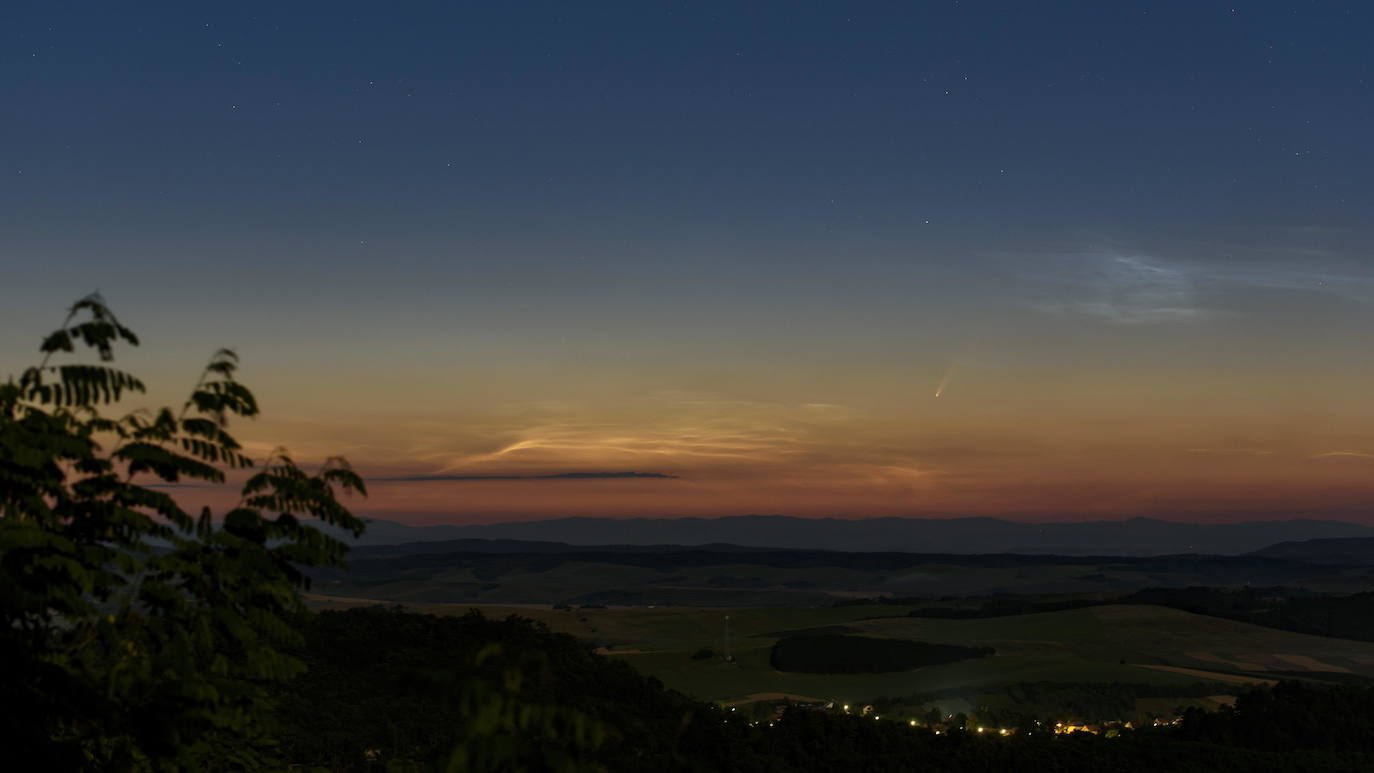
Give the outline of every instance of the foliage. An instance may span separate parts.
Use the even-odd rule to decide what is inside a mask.
[[[1374,689],[1345,686],[1318,686],[1287,680],[1272,687],[1255,688],[1240,695],[1234,707],[1214,713],[1191,709],[1184,713],[1180,734],[1187,739],[1275,751],[1294,749],[1324,749],[1373,750],[1374,744]]]
[[[340,770],[369,769],[369,759],[393,769],[458,769],[449,753],[467,735],[468,700],[456,685],[484,685],[513,669],[524,673],[506,698],[540,716],[584,717],[587,729],[598,725],[605,731],[599,743],[581,743],[562,720],[532,723],[508,769],[542,770],[572,765],[579,770],[780,773],[787,771],[1047,771],[1074,772],[1217,771],[1365,771],[1374,766],[1367,726],[1374,689],[1281,687],[1270,701],[1243,697],[1236,712],[1192,712],[1183,726],[1127,731],[1114,739],[1090,735],[1054,736],[1047,731],[1004,737],[910,727],[904,716],[896,721],[824,711],[788,709],[780,718],[755,724],[668,690],[619,661],[592,653],[585,644],[524,619],[489,620],[478,614],[448,619],[378,607],[317,614],[311,621],[304,655],[311,668],[279,697],[285,756],[291,763]],[[1037,684],[1011,688],[1039,702],[1093,689],[1090,685]],[[1271,742],[1253,741],[1277,721],[1294,727]],[[1324,724],[1334,729],[1287,748],[1294,735]],[[1165,688],[1124,684],[1114,691],[1142,696]],[[483,661],[473,657],[480,652],[498,653]]]
[[[307,516],[358,535],[364,528],[335,495],[365,491],[363,481],[338,457],[309,474],[281,451],[257,466],[227,429],[231,417],[252,417],[259,412],[253,393],[235,379],[237,356],[227,349],[214,354],[182,407],[111,414],[123,396],[145,392],[143,381],[111,365],[117,344],[139,344],[97,294],[78,300],[60,328],[41,341],[41,361],[0,385],[0,654],[7,666],[0,674],[0,725],[8,749],[27,749],[34,763],[50,769],[104,768],[201,769],[258,766],[270,758],[272,741],[269,688],[301,673],[302,663],[282,650],[299,642],[295,627],[303,609],[298,591],[308,583],[301,566],[339,565],[347,547],[301,521]],[[239,504],[216,519],[207,507],[193,517],[166,491],[169,486],[224,483],[238,469],[244,476]],[[99,364],[52,364],[55,358],[85,348],[97,353]]]
[[[838,634],[808,634],[783,638],[774,644],[770,653],[770,666],[781,671],[834,674],[895,672],[991,655],[995,651],[986,647],[972,647]]]
[[[285,757],[292,762],[338,770],[361,768],[371,758],[399,768],[426,765],[445,770],[570,770],[717,769],[702,753],[722,718],[717,710],[664,688],[657,680],[640,675],[624,663],[594,654],[587,644],[526,619],[491,620],[474,611],[464,617],[435,617],[392,608],[374,607],[316,614],[309,623],[303,656],[310,669],[281,692],[278,709]],[[511,733],[512,716],[520,721]]]

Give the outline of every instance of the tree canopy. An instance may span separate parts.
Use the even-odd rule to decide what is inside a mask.
[[[271,687],[300,674],[304,665],[287,651],[301,642],[296,618],[305,612],[300,592],[309,583],[302,567],[339,565],[347,546],[304,522],[310,517],[358,536],[365,526],[340,502],[340,494],[365,493],[364,482],[340,457],[307,472],[282,450],[263,460],[251,460],[229,430],[230,419],[254,417],[260,409],[251,391],[235,378],[239,358],[228,348],[214,353],[182,406],[118,412],[125,397],[145,392],[144,382],[113,365],[117,346],[140,344],[97,293],[76,301],[59,328],[41,340],[37,361],[0,384],[0,658],[0,726],[10,749],[22,748],[48,769],[104,768],[203,769],[252,767],[271,756]],[[238,504],[224,513],[187,512],[170,492],[174,486],[227,484],[232,474],[241,491]]]

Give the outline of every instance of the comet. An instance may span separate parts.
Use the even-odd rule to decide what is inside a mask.
[[[934,398],[940,398],[952,379],[955,369],[955,368],[952,364],[946,371],[939,384],[934,394]]]

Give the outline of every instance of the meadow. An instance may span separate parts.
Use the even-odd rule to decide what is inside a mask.
[[[572,634],[680,691],[705,700],[735,704],[782,695],[857,705],[888,697],[943,693],[942,710],[967,710],[987,691],[1003,685],[1033,682],[1139,684],[1183,688],[1202,682],[1228,683],[1235,688],[1296,677],[1349,680],[1374,678],[1374,644],[1293,633],[1156,606],[1114,605],[984,619],[956,620],[906,617],[911,607],[889,605],[732,609],[661,607],[555,610],[545,606],[476,606],[468,604],[415,604],[414,610],[444,615],[465,614],[475,607],[491,618],[512,614],[539,620],[555,631]],[[780,672],[769,666],[769,650],[780,637],[812,629],[995,649],[993,656],[893,673],[871,674],[813,674]],[[313,602],[318,608],[339,608],[376,602],[315,596]],[[1189,701],[1150,699],[1160,707],[1181,705]],[[696,660],[692,655],[706,648],[715,656]],[[1221,688],[1216,702],[1229,700]]]

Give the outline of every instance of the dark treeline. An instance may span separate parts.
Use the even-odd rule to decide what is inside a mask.
[[[995,650],[987,647],[972,647],[860,636],[821,633],[792,636],[777,641],[770,650],[770,665],[779,671],[836,674],[897,672],[992,655]]]
[[[1139,604],[1165,606],[1183,611],[1241,621],[1294,632],[1374,642],[1374,592],[1345,595],[1319,595],[1300,589],[1279,587],[1261,588],[1188,587],[1184,588],[1151,588],[1115,597],[1082,597],[1074,599],[1043,600],[1033,597],[995,596],[964,600],[950,606],[925,606],[909,612],[909,616],[948,619],[975,619],[1058,611],[1111,604]],[[927,599],[904,599],[908,603],[930,603]],[[902,603],[897,600],[888,600],[882,603]]]
[[[993,596],[963,600],[954,606],[927,606],[910,611],[907,616],[943,619],[980,619],[1069,610],[1109,604],[1130,603],[1127,596],[1112,598],[1091,597],[1048,601],[1033,597],[1013,596]]]
[[[931,725],[942,722],[940,713],[920,709],[926,705],[956,702],[973,707],[973,721],[995,727],[1033,727],[1037,721],[1061,721],[1082,724],[1129,720],[1143,716],[1137,709],[1137,701],[1144,698],[1203,698],[1234,693],[1236,685],[1217,682],[1198,682],[1185,686],[1137,683],[1059,682],[1019,682],[983,689],[956,688],[875,699],[872,704],[879,715],[899,713],[923,716]]]
[[[376,608],[314,614],[308,621],[304,659],[309,669],[274,697],[284,763],[328,770],[396,769],[493,769],[490,760],[504,760],[505,769],[554,770],[778,772],[820,770],[909,771],[1101,771],[1197,771],[1370,770],[1373,765],[1374,689],[1347,687],[1316,688],[1288,685],[1246,694],[1234,711],[1187,713],[1181,727],[1136,731],[1117,738],[1055,737],[1043,733],[991,739],[960,732],[941,734],[895,722],[817,711],[790,711],[773,723],[753,724],[666,688],[622,663],[593,654],[584,643],[524,619],[489,620],[479,615],[443,618],[390,609]],[[1276,723],[1289,729],[1276,735]]]
[[[1129,596],[1130,603],[1163,605],[1186,611],[1237,620],[1295,632],[1368,641],[1374,641],[1374,593],[1367,592],[1343,596],[1314,595],[1300,590],[1277,588],[1191,588],[1175,589],[1159,588],[1140,591]]]
[[[1281,682],[1273,687],[1247,691],[1239,696],[1234,711],[1208,712],[1193,708],[1184,713],[1180,731],[1181,738],[1267,751],[1333,749],[1353,749],[1374,750],[1374,688],[1316,686],[1300,682]]]
[[[1022,771],[1068,773],[1158,773],[1163,770],[1172,773],[1268,773],[1308,771],[1344,772],[1369,771],[1374,765],[1374,754],[1367,748],[1344,744],[1323,749],[1263,750],[1215,742],[1205,738],[1187,740],[1174,728],[1154,728],[1109,738],[1083,733],[1059,737],[1046,732],[1004,738],[957,732],[938,735],[897,722],[879,721],[815,711],[796,711],[785,714],[773,727],[757,726],[749,737],[749,749],[764,760],[766,767],[728,767],[721,770],[796,771],[845,771],[934,773]]]

